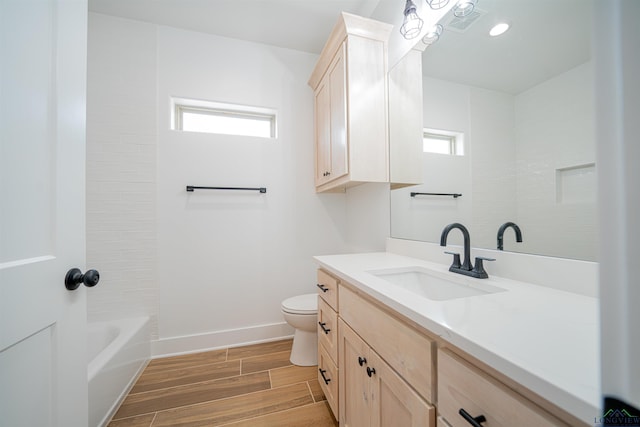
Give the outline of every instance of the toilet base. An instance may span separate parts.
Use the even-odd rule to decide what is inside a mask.
[[[313,366],[317,365],[317,360],[318,352],[317,348],[318,344],[317,337],[317,331],[310,332],[297,329],[295,329],[293,344],[290,359],[291,363],[298,366]]]

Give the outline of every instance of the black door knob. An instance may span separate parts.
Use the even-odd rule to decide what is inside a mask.
[[[74,290],[78,288],[83,282],[86,287],[92,287],[98,284],[100,277],[100,273],[96,270],[88,270],[84,275],[80,270],[76,268],[72,268],[66,273],[65,280],[65,286],[67,290]]]

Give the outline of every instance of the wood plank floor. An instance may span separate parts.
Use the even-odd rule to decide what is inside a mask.
[[[317,380],[317,367],[300,367],[292,365],[289,360],[292,340],[281,341],[152,360],[145,369],[107,427],[226,426],[278,427],[291,426],[337,427],[338,423],[333,416]]]

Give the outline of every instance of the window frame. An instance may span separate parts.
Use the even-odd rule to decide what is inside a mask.
[[[423,153],[457,156],[464,156],[464,133],[462,132],[428,128],[423,128]],[[449,141],[449,152],[447,153],[429,151],[425,150],[424,141],[427,138],[435,140]]]
[[[183,98],[171,98],[171,129],[186,132],[196,132],[223,135],[244,136],[271,139],[277,139],[277,110],[270,108],[258,107],[191,99]],[[184,113],[197,114],[201,114],[205,116],[245,119],[253,119],[269,123],[269,135],[250,135],[238,133],[224,132],[211,132],[205,131],[184,129],[183,116]]]

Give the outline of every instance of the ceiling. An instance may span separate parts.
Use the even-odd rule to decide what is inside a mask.
[[[590,56],[591,0],[479,0],[477,8],[485,12],[463,33],[457,33],[447,28],[438,42],[427,48],[423,56],[423,73],[428,76],[515,94],[587,61]],[[89,0],[89,11],[148,22],[319,54],[335,23],[340,12],[344,11],[392,23],[403,10],[405,0]],[[486,34],[491,25],[504,19],[512,24],[512,28],[501,37],[491,38]]]
[[[485,12],[461,33],[446,27],[439,41],[426,49],[423,55],[423,74],[433,77],[504,92],[518,94],[540,83],[588,61],[591,53],[592,5],[591,0],[479,0],[477,8]],[[505,21],[511,24],[511,28],[501,36],[493,37],[488,36],[489,29],[497,23]],[[440,22],[448,22],[448,16]]]
[[[381,0],[89,0],[89,11],[148,22],[276,46],[319,54],[336,22],[341,10],[366,17],[371,17]],[[399,13],[402,13],[402,3],[399,7]]]

